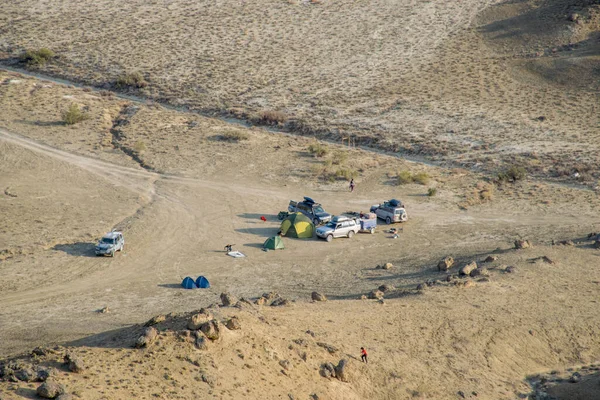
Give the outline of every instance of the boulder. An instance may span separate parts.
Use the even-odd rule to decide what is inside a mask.
[[[65,393],[65,386],[61,385],[54,381],[48,380],[39,386],[36,391],[38,396],[49,399],[54,399],[61,395]]]
[[[35,370],[30,366],[23,366],[23,367],[19,369],[14,372],[14,376],[19,380],[21,381],[28,382],[35,381],[37,378],[37,374]]]
[[[293,365],[289,360],[285,359],[284,359],[279,361],[279,365],[283,368],[288,371],[292,369],[293,367]]]
[[[470,275],[471,272],[478,267],[476,262],[475,261],[471,261],[473,262],[467,264],[460,269],[459,274],[463,276],[466,276]]]
[[[144,324],[145,327],[149,327],[165,321],[166,320],[166,316],[164,315],[157,315],[152,318]]]
[[[147,347],[156,339],[158,335],[158,331],[153,327],[147,327],[144,331],[144,333],[136,340],[135,347],[138,348]]]
[[[524,249],[528,248],[533,247],[529,241],[527,240],[515,240],[514,245],[516,250],[517,249]]]
[[[208,343],[206,338],[200,331],[196,331],[196,335],[195,346],[200,350],[207,350],[208,348]]]
[[[389,263],[386,263],[382,265],[382,269],[387,270],[389,270],[393,268],[393,264],[388,262]]]
[[[384,293],[381,291],[377,289],[374,290],[373,290],[368,294],[368,298],[371,299],[379,299],[384,297]]]
[[[317,342],[316,344],[320,347],[324,348],[325,349],[331,354],[333,354],[337,352],[339,350],[336,347],[323,342]]]
[[[327,301],[327,300],[326,296],[318,292],[314,291],[311,295],[311,299],[314,301]]]
[[[441,271],[447,271],[453,266],[454,262],[454,261],[453,257],[449,256],[447,256],[438,263],[438,270]]]
[[[43,382],[50,378],[52,376],[56,375],[56,371],[52,368],[42,367],[38,367],[37,372],[37,378],[36,380]]]
[[[271,304],[272,307],[282,306],[286,306],[291,305],[291,302],[287,299],[279,297],[280,298],[276,298]]]
[[[52,351],[46,348],[41,347],[37,347],[32,350],[31,354],[34,355],[40,356],[44,356],[51,353]]]
[[[213,316],[211,312],[203,308],[202,308],[199,313],[193,315],[187,325],[188,329],[193,330],[198,330],[202,324],[203,324],[213,319]]]
[[[388,292],[395,290],[395,287],[392,285],[384,284],[378,287],[379,290],[385,293]]]
[[[485,277],[490,276],[489,271],[487,268],[483,268],[479,267],[471,271],[469,275],[472,277],[481,277],[479,276]]]
[[[512,266],[507,266],[504,271],[507,273],[512,273],[516,272],[516,268]]]
[[[482,262],[487,263],[493,262],[498,260],[498,256],[492,255],[490,255]]]
[[[229,330],[237,330],[241,329],[241,326],[238,318],[234,316],[227,321],[226,326]]]
[[[348,360],[344,359],[341,359],[335,369],[335,377],[338,379],[343,382],[347,382],[349,381],[348,370],[348,364],[349,364]]]
[[[263,297],[259,297],[259,298],[255,300],[255,304],[258,305],[265,305],[267,301],[267,299]]]
[[[205,323],[200,326],[200,329],[208,339],[213,340],[213,341],[219,339],[220,335],[220,325],[218,321],[213,319],[214,320],[209,321]]]
[[[335,377],[335,368],[336,368],[332,363],[328,362],[327,363],[323,363],[320,368],[320,375],[326,378],[330,378]]]
[[[466,280],[468,281],[464,282],[463,287],[466,288],[474,287],[476,283],[471,280]]]
[[[569,380],[572,383],[578,383],[581,379],[581,374],[577,372],[576,372],[572,374]]]
[[[69,354],[66,354],[64,358],[64,362],[67,366],[70,371],[73,372],[77,373],[82,372],[85,368],[85,366],[83,362],[78,356],[68,353]]]
[[[221,293],[220,298],[223,306],[227,307],[229,306],[233,306],[238,300],[236,297],[227,292],[223,292],[225,293]]]

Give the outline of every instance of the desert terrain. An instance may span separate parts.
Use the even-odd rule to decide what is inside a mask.
[[[40,379],[59,384],[71,398],[94,399],[165,398],[420,399],[600,399],[600,269],[594,233],[600,231],[598,180],[600,5],[593,1],[420,1],[359,3],[351,1],[93,2],[40,3],[26,0],[5,5],[0,17],[0,337],[0,399],[38,398]],[[262,252],[262,243],[279,230],[278,213],[303,196],[312,196],[333,214],[365,210],[390,197],[404,200],[409,216],[395,240],[382,220],[376,232],[332,241],[284,238],[285,250]],[[112,228],[124,232],[126,248],[113,258],[94,256],[95,241]],[[50,48],[54,54],[44,65],[26,65],[20,57],[24,49]],[[185,276],[207,276],[211,289],[185,290],[179,285]],[[190,325],[193,318],[210,314],[219,338]],[[74,104],[86,117],[72,125],[65,124],[64,112]],[[523,169],[525,177],[512,182],[498,178],[511,167]],[[246,258],[226,257],[222,247],[231,242]],[[439,271],[438,262],[449,255],[455,259],[448,271]],[[122,76],[136,72],[144,81],[127,85]],[[360,346],[369,350],[369,365],[360,362]],[[459,273],[475,260],[478,274]],[[354,193],[347,190],[350,176],[358,182]],[[517,250],[514,240],[533,244]],[[134,345],[144,333],[148,343]],[[62,361],[66,353],[78,363]]]

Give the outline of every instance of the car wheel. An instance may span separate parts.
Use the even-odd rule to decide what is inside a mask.
[[[386,222],[388,225],[391,224],[391,219],[392,218],[388,217],[386,218]]]
[[[354,236],[355,232],[353,231],[349,231],[348,234],[348,238],[352,238]]]
[[[319,225],[319,220],[320,219],[316,218],[314,220],[313,218],[313,223],[315,226]]]
[[[333,234],[332,236],[331,234],[327,236],[326,239],[327,242],[331,242],[333,239]]]

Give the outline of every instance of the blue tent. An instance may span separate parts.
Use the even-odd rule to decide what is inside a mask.
[[[184,278],[181,284],[183,288],[188,289],[195,289],[197,288],[196,284],[192,278],[191,277],[188,277]]]
[[[210,288],[210,284],[208,280],[203,276],[200,276],[197,278],[195,283],[198,288]]]

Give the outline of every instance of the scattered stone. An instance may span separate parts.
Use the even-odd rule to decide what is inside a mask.
[[[314,338],[315,336],[316,338],[316,334],[311,330],[307,330],[305,333],[309,335]]]
[[[109,313],[110,311],[108,306],[106,306],[102,308],[97,310],[98,313]]]
[[[564,241],[559,241],[558,244],[561,245],[569,246],[573,246],[576,244],[571,240],[562,240]]]
[[[388,263],[383,264],[382,269],[387,270],[389,270],[393,268],[394,267],[393,264],[388,262]]]
[[[335,377],[338,379],[343,382],[347,382],[349,381],[348,370],[348,364],[349,364],[348,360],[344,359],[341,359],[335,369]]]
[[[313,293],[312,291],[311,297],[313,301],[327,301],[327,300],[326,296],[318,292],[314,291]]]
[[[149,327],[165,321],[166,320],[166,316],[164,315],[157,315],[152,318],[144,324],[145,327]]]
[[[463,287],[466,288],[474,287],[475,286],[475,282],[471,281],[472,280],[468,280],[464,282]]]
[[[320,347],[324,348],[325,349],[331,354],[333,354],[337,352],[339,350],[336,347],[323,342],[317,342],[316,344]]]
[[[225,293],[221,293],[220,298],[223,306],[228,307],[228,306],[232,306],[238,301],[236,297],[227,292],[223,292]]]
[[[515,240],[514,245],[516,250],[517,249],[524,249],[533,247],[531,243],[527,240]]]
[[[47,355],[47,354],[51,353],[51,350],[47,349],[48,348],[37,347],[33,349],[31,353],[32,355],[43,356]]]
[[[332,363],[328,362],[327,363],[323,363],[320,368],[320,375],[326,378],[335,378],[336,374],[335,370],[336,368]]]
[[[490,275],[489,270],[485,268],[483,268],[479,267],[471,271],[469,275],[474,278],[479,276],[486,277]]]
[[[202,374],[201,377],[202,381],[206,383],[211,387],[214,387],[215,383],[215,379],[211,376],[206,374]]]
[[[532,336],[535,336],[536,332],[533,330],[529,330],[529,334]]]
[[[486,282],[490,282],[490,279],[488,277],[485,277],[478,279],[477,282],[486,283]]]
[[[471,261],[473,262],[467,264],[460,269],[459,274],[463,276],[471,275],[470,274],[471,272],[478,267],[476,262],[475,261]]]
[[[454,261],[453,257],[449,256],[447,256],[438,263],[438,270],[441,271],[447,271],[453,266],[454,262]]]
[[[556,262],[548,257],[547,256],[543,256],[539,258],[543,261],[543,262],[551,264],[555,264]]]
[[[208,343],[206,338],[200,331],[196,331],[196,335],[195,346],[200,350],[207,350],[208,348]]]
[[[204,308],[202,308],[198,314],[193,315],[187,325],[188,329],[193,330],[198,330],[202,324],[203,324],[213,319],[213,317],[212,313]]]
[[[85,368],[85,366],[83,362],[78,356],[68,353],[64,356],[64,362],[67,366],[70,371],[73,372],[77,373],[82,372]]]
[[[206,322],[200,326],[200,329],[208,339],[213,340],[213,341],[219,339],[220,335],[220,325],[218,321],[213,319],[213,320]]]
[[[422,283],[417,285],[416,290],[421,291],[425,290],[428,287]]]
[[[288,371],[292,369],[293,367],[293,365],[289,360],[285,359],[284,359],[279,361],[279,365],[283,368]]]
[[[55,399],[58,400],[75,400],[75,397],[73,395],[66,393],[60,395]]]
[[[280,298],[276,298],[271,304],[272,307],[285,306],[291,305],[291,303],[288,299]]]
[[[65,386],[61,385],[54,381],[46,381],[39,386],[36,391],[38,396],[49,399],[54,399],[61,395],[65,393]]]
[[[381,291],[377,289],[376,290],[372,290],[368,295],[368,298],[371,299],[379,299],[384,297],[384,293]]]
[[[260,306],[265,304],[267,301],[267,299],[263,297],[259,297],[259,298],[255,300],[255,304]]]
[[[144,332],[137,340],[134,347],[138,348],[147,347],[156,339],[158,335],[158,331],[153,327],[147,327]]]
[[[507,266],[504,271],[507,273],[512,273],[516,272],[516,268],[513,266]]]
[[[367,296],[363,294],[364,295],[361,295],[359,299],[362,300],[366,300],[367,298]]]
[[[177,336],[180,341],[185,342],[194,342],[195,340],[195,336],[191,330],[185,329],[177,331]]]
[[[388,292],[395,290],[395,287],[392,285],[386,284],[384,284],[378,287],[379,290],[385,293]]]
[[[307,347],[308,346],[308,342],[304,339],[300,338],[298,339],[294,339],[293,342],[298,345],[303,347]]]
[[[384,299],[382,298],[380,299],[378,299],[377,302],[379,304],[384,305],[386,304]]]
[[[493,262],[498,260],[498,256],[492,255],[490,255],[482,262],[487,263]]]
[[[20,381],[29,382],[33,381],[37,379],[37,374],[35,370],[29,366],[23,366],[23,367],[19,369],[14,372],[14,376]]]
[[[52,376],[56,375],[56,371],[52,368],[40,367],[38,367],[37,372],[37,380],[43,382],[50,378]]]
[[[267,301],[271,301],[275,299],[280,297],[280,295],[278,293],[274,292],[270,292],[268,293],[263,293],[262,297],[266,299]]]
[[[241,324],[240,326],[239,318],[234,316],[227,321],[226,326],[229,330],[237,330],[241,329]]]
[[[445,279],[446,282],[451,282],[453,280],[453,276],[449,274],[448,274]]]
[[[462,398],[466,398],[464,392],[462,391],[458,391],[457,394],[459,396]]]
[[[581,379],[581,374],[577,372],[576,372],[572,374],[569,380],[572,383],[578,383]]]

